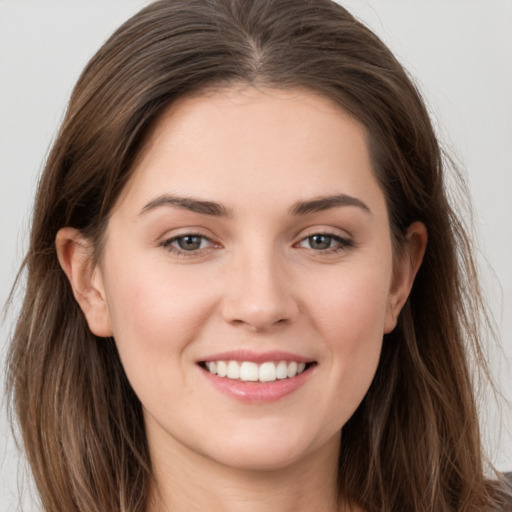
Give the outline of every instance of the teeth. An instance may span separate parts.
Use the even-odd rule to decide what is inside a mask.
[[[282,362],[279,362],[276,368],[276,378],[279,379],[284,379],[288,377],[288,366],[286,362],[284,361],[280,361]]]
[[[272,362],[265,362],[260,366],[259,371],[259,381],[264,382],[270,382],[276,380],[276,365]]]
[[[226,377],[227,373],[227,365],[225,361],[218,361],[216,364],[217,370],[217,374],[221,377]]]
[[[245,381],[258,381],[259,376],[259,372],[258,365],[252,362],[243,362],[240,367],[240,380]]]
[[[263,382],[271,382],[277,379],[283,379],[295,377],[304,371],[306,364],[303,362],[291,362],[281,361],[276,364],[275,362],[265,362],[260,365],[256,363],[247,361],[241,362],[230,360],[232,361],[212,361],[206,362],[206,367],[210,373],[215,374],[221,377],[226,377],[232,379],[238,379],[242,381]]]
[[[238,379],[240,376],[240,365],[235,361],[229,361],[227,365],[227,377],[231,379]]]
[[[297,373],[298,368],[298,364],[296,362],[292,362],[288,364],[287,371],[287,375],[288,377],[292,377],[296,375]]]

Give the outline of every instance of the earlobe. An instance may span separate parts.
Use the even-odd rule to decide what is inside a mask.
[[[402,253],[399,257],[394,273],[392,287],[389,295],[384,329],[384,333],[390,333],[396,326],[398,317],[410,293],[417,273],[421,265],[426,248],[428,236],[427,230],[425,226],[422,222],[414,222],[407,230],[405,246]]]
[[[66,227],[59,230],[56,237],[56,249],[59,262],[69,281],[74,295],[87,320],[90,330],[96,335],[102,337],[113,336],[112,329],[102,276],[100,268],[92,265],[92,248],[90,242],[75,228]]]

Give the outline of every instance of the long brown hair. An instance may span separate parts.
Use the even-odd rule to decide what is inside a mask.
[[[110,210],[130,176],[152,125],[169,105],[181,96],[236,83],[311,90],[335,101],[366,127],[374,170],[387,199],[394,245],[398,254],[405,229],[418,219],[428,228],[429,241],[422,267],[394,332],[385,336],[380,363],[373,384],[356,412],[343,428],[339,465],[339,493],[369,512],[489,510],[505,497],[486,477],[468,359],[473,356],[485,370],[480,348],[478,322],[481,301],[468,236],[448,203],[444,181],[445,161],[419,93],[397,60],[375,35],[340,6],[329,0],[162,0],[150,5],[120,27],[89,62],[75,87],[64,120],[43,172],[36,197],[29,250],[23,266],[27,273],[25,298],[11,345],[8,362],[8,387],[44,510],[54,512],[145,511],[152,477],[141,406],[127,380],[112,339],[100,339],[91,333],[56,257],[55,238],[59,228],[72,225],[93,241],[98,257]]]

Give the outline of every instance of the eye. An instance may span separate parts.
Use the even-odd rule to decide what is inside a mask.
[[[325,233],[316,233],[301,240],[298,245],[301,247],[312,249],[316,251],[336,251],[345,249],[353,245],[351,241],[345,238],[336,235]]]
[[[164,241],[161,245],[171,251],[179,254],[196,252],[210,247],[213,245],[212,241],[205,236],[192,233],[174,237]]]

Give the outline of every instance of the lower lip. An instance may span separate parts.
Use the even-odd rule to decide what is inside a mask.
[[[299,389],[309,378],[316,365],[313,365],[295,377],[267,382],[247,382],[221,377],[211,373],[204,369],[200,368],[202,372],[211,384],[222,393],[241,402],[250,403],[268,403],[277,401]]]

